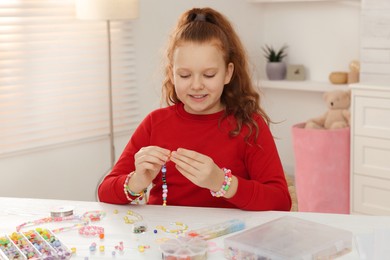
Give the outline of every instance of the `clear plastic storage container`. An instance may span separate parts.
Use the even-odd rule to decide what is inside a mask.
[[[242,232],[224,239],[225,257],[232,260],[244,259],[281,260],[331,259],[347,253],[351,251],[353,236],[352,232],[317,223],[290,216],[285,216]]]

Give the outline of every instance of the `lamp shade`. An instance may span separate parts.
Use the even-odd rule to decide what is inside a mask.
[[[76,8],[76,14],[77,18],[81,19],[90,20],[119,20],[132,19],[137,18],[138,14],[138,0],[75,0]]]

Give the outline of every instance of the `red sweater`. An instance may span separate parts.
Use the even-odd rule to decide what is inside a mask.
[[[238,208],[246,210],[290,210],[291,201],[281,163],[271,132],[262,117],[258,115],[254,117],[260,128],[257,145],[247,143],[244,139],[245,134],[248,130],[245,125],[240,135],[236,137],[230,137],[228,133],[231,128],[230,121],[234,121],[233,117],[223,120],[220,126],[218,124],[223,112],[207,115],[197,115],[186,113],[182,103],[165,108],[158,109],[149,114],[137,128],[112,171],[103,181],[98,190],[100,201],[117,204],[124,204],[129,203],[122,189],[127,175],[135,170],[134,161],[134,154],[143,147],[152,145],[159,146],[173,151],[182,148],[193,150],[211,157],[218,166],[230,169],[238,180],[238,188],[236,194],[231,199],[212,197],[209,190],[196,186],[176,170],[172,162],[167,163],[166,181],[168,186],[168,193],[167,204],[172,205],[233,208]],[[162,182],[161,173],[153,181],[154,186],[150,191],[148,204],[162,204]]]

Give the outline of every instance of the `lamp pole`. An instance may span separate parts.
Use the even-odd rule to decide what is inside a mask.
[[[109,87],[108,91],[109,103],[109,129],[110,151],[110,157],[111,169],[112,169],[115,163],[115,153],[114,132],[114,125],[113,104],[113,94],[112,77],[111,46],[111,37],[110,22],[108,19],[106,22],[107,26],[108,52],[108,82]]]

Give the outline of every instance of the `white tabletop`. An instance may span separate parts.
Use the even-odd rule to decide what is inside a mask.
[[[78,234],[77,230],[71,230],[56,234],[58,238],[69,248],[76,248],[76,253],[72,259],[99,259],[114,258],[111,252],[116,251],[115,259],[161,259],[160,242],[168,238],[173,238],[177,236],[155,229],[160,225],[171,228],[173,222],[181,222],[187,225],[189,230],[205,227],[233,219],[240,219],[245,222],[247,228],[251,228],[283,216],[288,215],[351,231],[359,241],[353,241],[353,251],[341,257],[341,259],[371,259],[359,254],[359,250],[372,246],[371,242],[374,233],[379,230],[390,230],[390,216],[374,216],[352,215],[270,211],[262,212],[254,212],[231,209],[184,207],[141,205],[121,206],[95,202],[53,200],[6,198],[0,198],[0,236],[8,235],[15,231],[18,225],[45,217],[49,217],[52,209],[59,207],[73,207],[75,215],[80,215],[87,211],[104,211],[106,216],[92,225],[104,227],[105,231],[105,238],[101,240],[97,237],[84,237]],[[148,228],[144,234],[135,234],[132,230],[132,224],[126,224],[123,218],[129,209],[140,214]],[[223,246],[223,239],[235,233],[213,239],[208,241],[208,259],[224,259]],[[69,223],[48,223],[39,227],[56,228],[69,226]],[[90,252],[89,247],[94,242],[105,247],[103,251]],[[125,249],[121,252],[114,248],[122,241]],[[147,247],[143,253],[138,250],[139,244]],[[35,226],[23,228],[28,231],[36,227]]]

